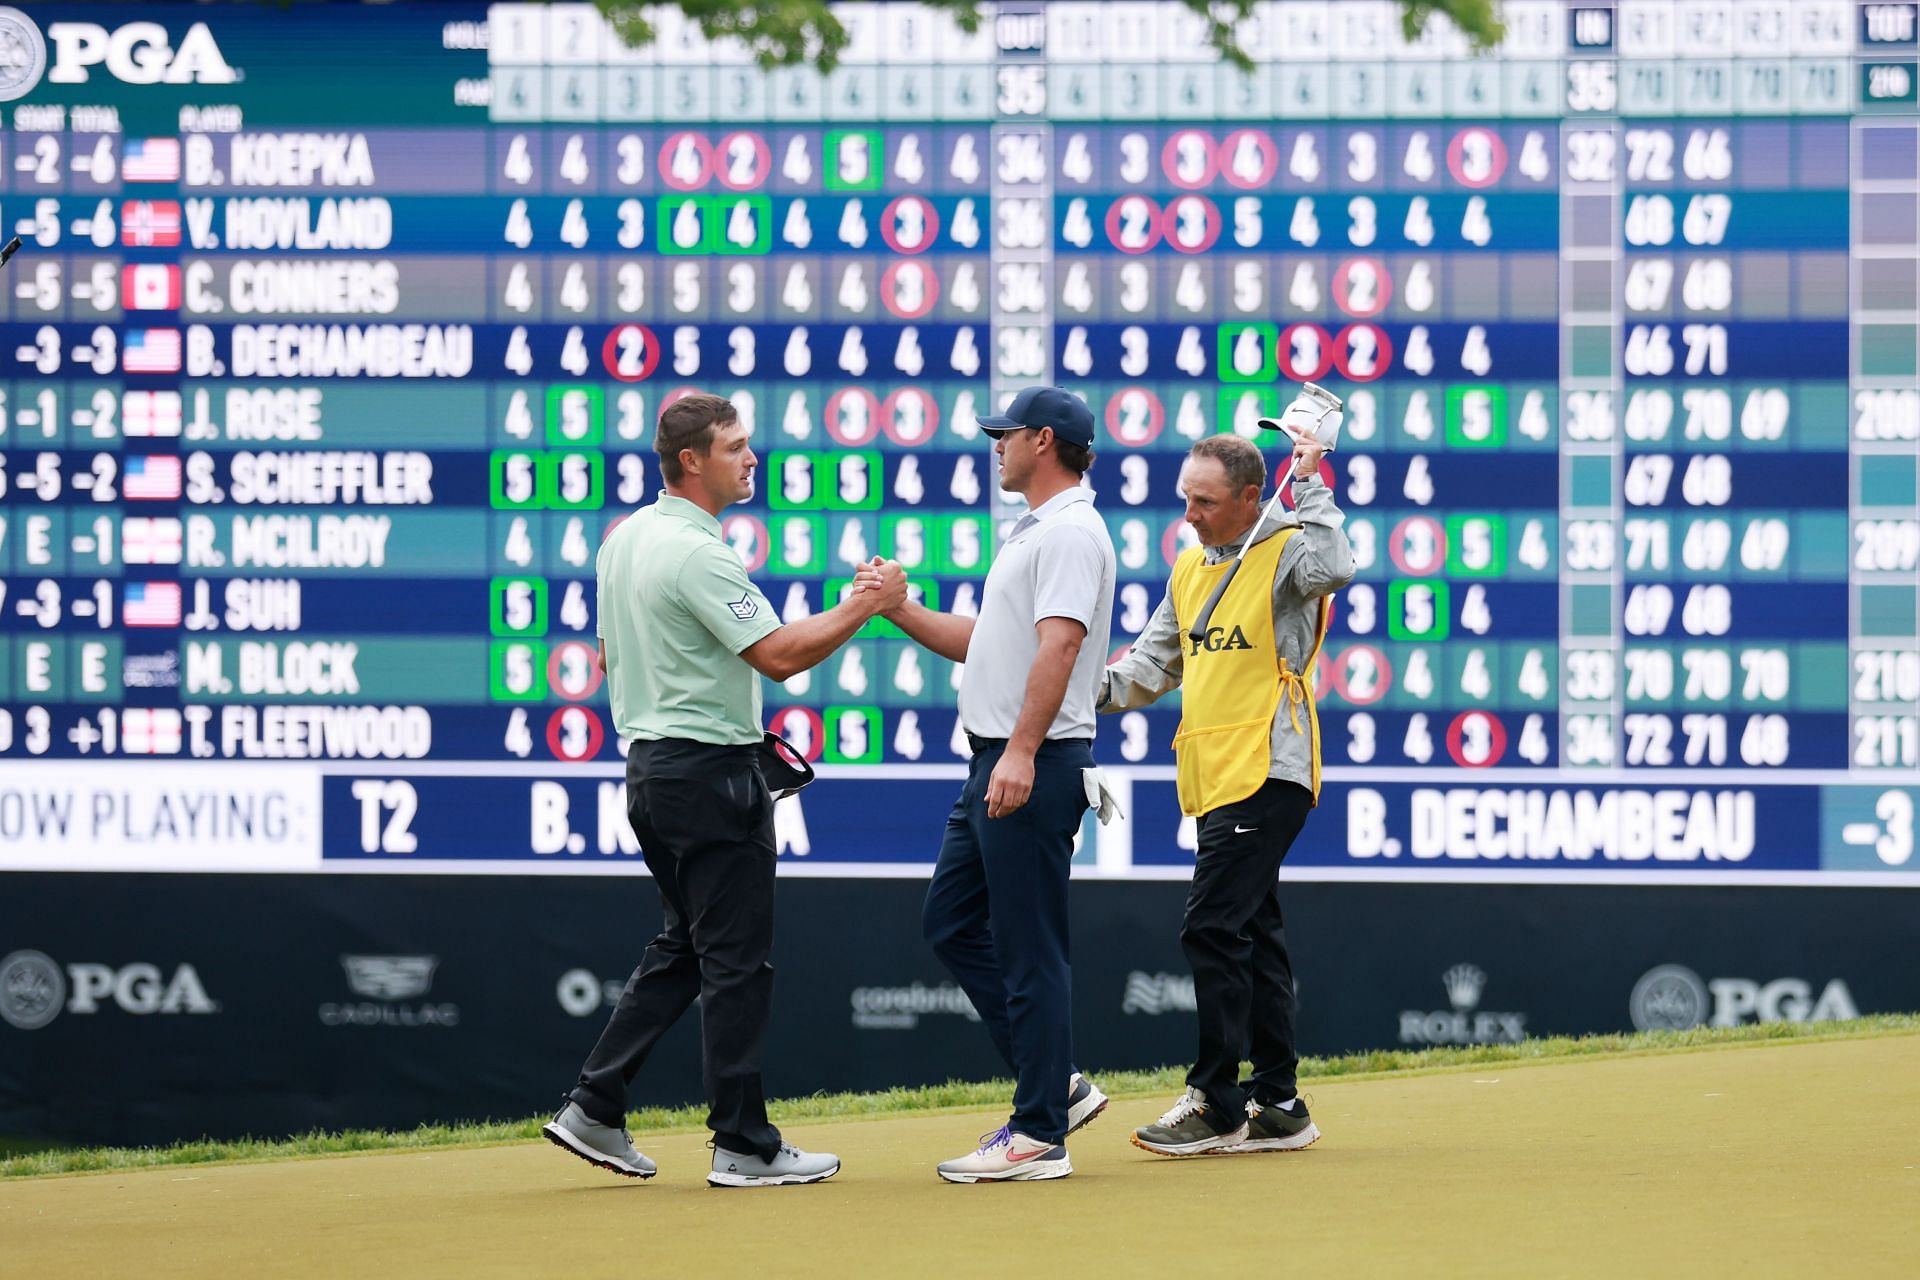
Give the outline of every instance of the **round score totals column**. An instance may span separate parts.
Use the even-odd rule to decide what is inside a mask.
[[[1847,125],[1844,121],[1784,121],[1635,119],[1623,132],[1625,437],[1622,763],[1630,767],[1845,767],[1847,757],[1848,465],[1846,422]]]

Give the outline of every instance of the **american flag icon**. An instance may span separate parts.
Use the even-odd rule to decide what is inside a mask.
[[[126,627],[177,627],[182,619],[182,591],[178,582],[135,582],[125,584],[122,607],[122,620]]]
[[[183,422],[183,401],[181,393],[176,391],[130,391],[124,393],[122,401],[123,435],[130,438],[177,437],[181,435]]]
[[[181,337],[177,329],[138,329],[127,331],[124,342],[123,368],[126,373],[177,373],[181,367]]]
[[[155,201],[132,200],[121,202],[121,242],[124,246],[141,247],[169,247],[181,244],[181,207],[178,201],[164,200]]]
[[[173,708],[124,708],[121,718],[121,741],[125,754],[174,755],[181,751],[183,739],[183,718],[180,710]]]
[[[122,294],[128,309],[145,311],[160,310],[178,310],[182,301],[180,267],[166,264],[129,264],[122,267]]]
[[[128,500],[153,501],[170,501],[179,499],[182,491],[182,475],[180,458],[171,456],[127,457],[122,486],[123,495]]]
[[[174,565],[182,562],[182,521],[177,518],[126,517],[123,522],[121,533],[121,555],[124,563],[130,565]]]
[[[180,146],[177,139],[132,139],[125,143],[121,169],[123,181],[139,183],[176,183],[180,176]]]

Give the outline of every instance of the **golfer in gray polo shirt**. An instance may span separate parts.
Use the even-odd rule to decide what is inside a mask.
[[[949,818],[925,907],[925,936],[965,991],[1017,1079],[1013,1115],[974,1154],[939,1165],[939,1176],[952,1182],[1050,1179],[1071,1173],[1064,1138],[1103,1108],[1106,1098],[1072,1067],[1067,893],[1073,841],[1088,805],[1084,773],[1093,767],[1094,699],[1109,648],[1116,563],[1111,538],[1082,479],[1092,462],[1093,416],[1083,401],[1060,388],[1040,387],[1019,392],[1003,415],[978,419],[995,441],[1003,489],[1021,494],[1030,504],[994,557],[977,618],[943,614],[910,603],[887,615],[921,645],[966,667],[959,698],[960,720],[973,749],[967,781]]]

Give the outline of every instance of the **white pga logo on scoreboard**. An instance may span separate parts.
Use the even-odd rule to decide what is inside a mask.
[[[242,78],[227,62],[206,23],[192,23],[175,48],[165,27],[155,22],[133,22],[111,29],[92,23],[52,22],[46,32],[53,45],[52,70],[47,72],[47,48],[37,24],[24,12],[0,7],[0,101],[12,101],[32,91],[43,77],[55,84],[88,84],[92,68],[99,67],[112,77],[128,84],[234,84]]]

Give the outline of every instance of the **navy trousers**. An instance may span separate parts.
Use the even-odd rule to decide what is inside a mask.
[[[1068,934],[1068,887],[1073,841],[1088,807],[1081,770],[1094,766],[1090,743],[1084,740],[1048,740],[1036,754],[1033,791],[1025,806],[997,820],[987,817],[986,794],[990,777],[1004,750],[998,745],[975,751],[966,782],[949,818],[924,909],[924,935],[972,1002],[995,1045],[1017,1077],[1011,1128],[1036,1140],[1054,1143],[1064,1140],[1072,1059],[1071,994]]]

